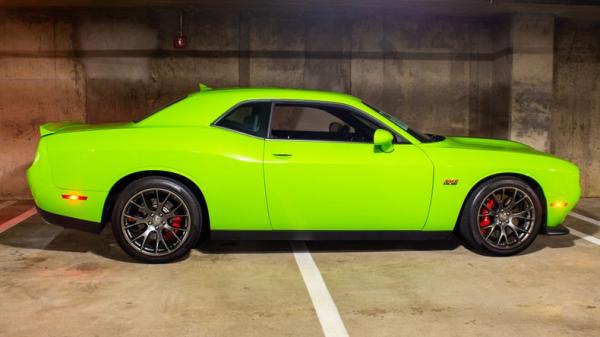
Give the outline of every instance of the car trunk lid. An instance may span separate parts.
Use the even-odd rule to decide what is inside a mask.
[[[122,127],[127,127],[132,125],[134,123],[123,123],[101,124],[97,124],[95,125],[72,121],[67,121],[63,122],[57,122],[47,123],[40,126],[40,134],[42,137],[58,133],[81,131],[101,130],[109,128],[112,129]]]

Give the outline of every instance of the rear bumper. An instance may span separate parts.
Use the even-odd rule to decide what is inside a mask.
[[[72,189],[62,189],[57,187],[54,183],[51,177],[51,169],[43,158],[35,161],[27,171],[27,176],[30,189],[34,200],[40,212],[51,214],[48,219],[53,220],[60,216],[63,219],[67,219],[65,223],[74,222],[68,219],[79,220],[84,222],[99,223],[102,221],[102,213],[108,192],[102,191],[92,191]],[[88,200],[71,200],[61,197],[65,194],[85,195]]]
[[[49,212],[43,210],[38,207],[38,212],[43,219],[45,221],[51,224],[60,226],[66,228],[74,229],[97,234],[100,233],[103,227],[101,223],[83,220],[65,216]]]

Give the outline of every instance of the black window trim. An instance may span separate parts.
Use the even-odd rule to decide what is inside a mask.
[[[227,110],[222,114],[214,121],[210,125],[211,127],[215,127],[251,137],[263,140],[267,138],[261,136],[257,136],[243,131],[239,130],[232,129],[224,126],[218,125],[219,122],[241,106],[248,104],[255,103],[270,103],[269,119],[267,128],[267,136],[270,131],[270,127],[271,117],[273,109],[273,100],[269,99],[252,99],[248,100],[241,101],[237,103]]]
[[[383,123],[367,113],[352,106],[342,103],[327,101],[295,99],[248,99],[237,103],[228,109],[209,125],[212,127],[216,127],[233,132],[259,139],[281,141],[321,142],[349,143],[362,144],[370,144],[367,142],[353,142],[341,140],[317,140],[291,139],[273,138],[271,134],[272,119],[274,109],[277,104],[305,104],[317,106],[325,106],[341,108],[348,110],[361,116],[394,135],[394,144],[399,145],[412,144],[409,140]],[[251,103],[270,103],[270,109],[266,137],[257,136],[238,130],[231,129],[216,124],[221,120],[227,116],[239,107]]]
[[[278,104],[297,104],[299,105],[304,104],[316,106],[321,106],[345,109],[357,114],[372,122],[380,128],[386,130],[394,135],[394,144],[400,145],[407,144],[412,144],[410,141],[390,128],[386,125],[365,112],[352,106],[342,103],[326,101],[295,99],[272,99],[271,112],[269,118],[268,130],[266,139],[278,141],[289,141],[312,142],[324,142],[345,143],[366,144],[370,144],[370,142],[354,142],[342,140],[330,140],[308,139],[291,139],[273,138],[271,132],[272,119],[275,106]],[[405,142],[398,142],[399,139]]]

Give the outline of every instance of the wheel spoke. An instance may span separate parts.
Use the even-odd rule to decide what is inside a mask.
[[[516,242],[519,242],[521,239],[521,237],[515,228],[517,227],[515,226],[510,224],[506,226],[508,227],[506,228],[510,229],[510,231],[515,237],[516,238]],[[508,239],[508,235],[507,233],[507,237]]]
[[[529,231],[519,227],[520,226],[515,225],[511,223],[510,222],[507,226],[516,234],[518,235],[518,233],[516,232],[528,233]]]
[[[133,223],[129,223],[127,221],[124,227],[126,229],[136,226],[140,224],[146,224],[146,219],[140,217],[136,217],[128,215],[125,215],[125,217],[129,219],[133,219],[135,222]]]
[[[520,216],[532,210],[533,208],[534,207],[530,207],[522,211],[514,213],[511,214],[512,217]]]
[[[514,209],[515,207],[523,201],[527,199],[526,195],[525,197],[524,195],[519,201],[515,202],[511,205],[510,210]]]
[[[508,209],[512,209],[512,208],[515,204],[515,199],[516,201],[519,194],[519,190],[515,189],[517,188],[512,188],[514,189],[512,190],[516,192],[510,197],[510,200],[506,206]]]
[[[488,216],[495,217],[496,215],[496,213],[495,212],[490,210],[487,214],[479,214],[479,217],[484,217]]]
[[[492,227],[485,238],[487,240],[489,239],[494,231],[497,227],[497,224],[493,224]]]
[[[151,209],[145,198],[143,190],[141,193],[142,200],[146,210],[151,210]]]
[[[174,216],[178,216],[173,213],[178,210],[183,204],[181,201],[178,205],[168,212],[168,215],[169,213],[172,217]]]
[[[498,206],[499,208],[502,204],[502,199],[500,196],[499,198],[496,190],[492,195],[493,197],[496,201],[496,203]]]
[[[144,251],[144,248],[147,240],[151,231],[152,230],[148,229],[141,235],[144,235],[144,237],[141,245],[140,248],[141,251]]]
[[[136,203],[137,202],[131,201],[131,205],[132,204],[138,208],[139,209],[145,209],[145,207]]]
[[[520,215],[513,215],[510,217],[514,218],[518,218],[530,221],[534,220],[533,218]]]
[[[498,224],[495,222],[491,222],[491,223],[484,226],[480,226],[480,229],[486,229],[490,227],[491,226],[495,226]]]
[[[513,189],[514,193],[511,195],[513,196],[507,195],[507,198],[508,196],[506,204],[505,203],[504,207],[510,209],[510,207],[514,200],[516,196],[517,191],[515,190],[517,189]]]
[[[145,221],[143,222],[137,222],[129,224],[123,226],[124,229],[129,229],[131,228],[142,224],[147,225]]]
[[[161,203],[160,201],[159,211],[162,212],[165,205],[171,195],[171,193],[169,192],[167,192],[167,196],[165,198]]]
[[[140,238],[146,234],[146,231],[145,231],[140,234],[131,239],[132,242],[134,242],[138,240]]]
[[[164,237],[161,232],[160,235],[160,240],[163,244],[165,248],[168,251],[166,252],[171,252],[171,250],[168,245],[164,238]]]
[[[165,219],[169,220],[176,217],[180,217],[184,218],[189,217],[188,215],[172,214],[174,213],[170,212],[165,215]]]
[[[507,237],[506,234],[505,229],[501,227],[500,230],[500,234],[498,238],[497,245],[500,246],[501,241],[504,236],[504,238],[507,245],[508,245]]]
[[[159,246],[160,242],[160,238],[159,238],[160,236],[159,231],[154,232],[156,233],[156,240],[154,252],[156,254],[158,254]]]
[[[181,243],[181,239],[178,237],[176,232],[175,232],[173,227],[169,226],[165,226],[164,228],[170,232],[171,232],[172,236],[176,238],[179,244],[180,241]]]
[[[187,228],[181,227],[176,228],[174,227],[170,227],[173,228],[175,230],[181,231],[183,233],[187,232],[188,230]]]

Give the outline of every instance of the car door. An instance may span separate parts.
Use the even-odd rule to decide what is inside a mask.
[[[210,216],[211,230],[271,230],[264,188],[264,170],[263,166],[264,148],[264,139],[267,133],[271,106],[271,102],[243,102],[232,108],[214,123],[210,136],[206,138],[205,148],[202,157],[206,161],[198,163],[200,179],[206,179],[201,185],[206,198]]]
[[[396,135],[396,144],[392,153],[376,151],[372,142],[375,129],[386,127],[363,113],[347,107],[333,104],[302,102],[280,102],[273,105],[269,135],[265,142],[264,165],[266,194],[271,224],[274,230],[420,230],[425,223],[429,208],[433,169],[430,161],[420,149]]]

